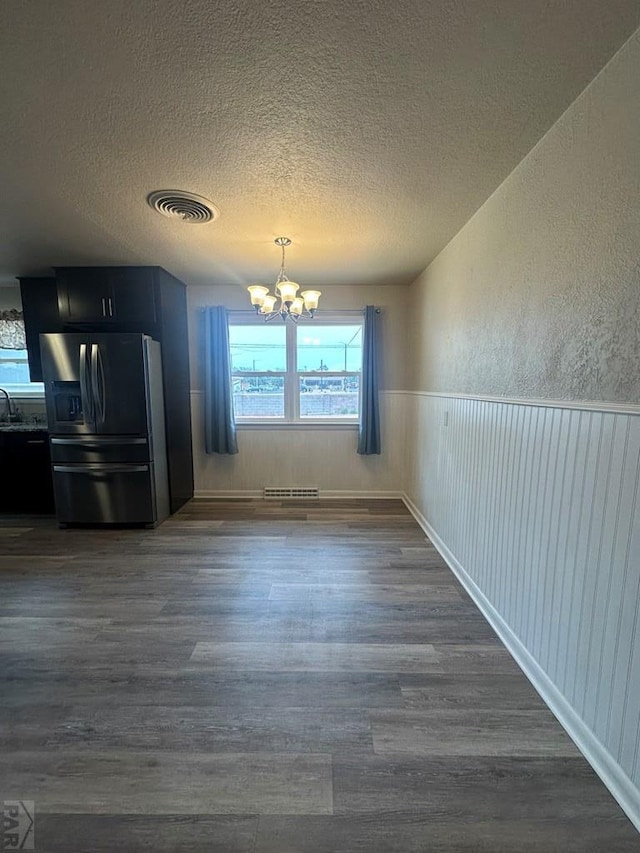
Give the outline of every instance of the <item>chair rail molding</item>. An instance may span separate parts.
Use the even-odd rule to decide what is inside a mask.
[[[522,406],[532,406],[546,408],[554,408],[584,411],[597,411],[635,415],[640,415],[640,404],[602,401],[556,400],[541,398],[527,398],[464,394],[460,393],[405,390],[391,390],[384,393],[391,395],[402,395],[406,397],[430,397],[465,400],[472,400]]]

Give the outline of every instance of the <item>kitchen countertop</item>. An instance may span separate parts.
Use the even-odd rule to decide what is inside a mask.
[[[21,432],[44,431],[48,431],[47,423],[25,422],[4,422],[0,421],[0,432]]]

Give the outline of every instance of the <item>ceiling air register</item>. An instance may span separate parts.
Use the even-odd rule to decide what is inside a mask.
[[[166,217],[177,219],[190,224],[200,224],[210,222],[219,217],[219,211],[211,201],[199,195],[179,190],[157,190],[148,195],[147,202],[156,211]]]

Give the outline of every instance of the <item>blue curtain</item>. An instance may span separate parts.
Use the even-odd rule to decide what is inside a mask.
[[[381,454],[381,436],[378,392],[379,356],[379,345],[378,314],[374,306],[366,306],[364,318],[363,359],[362,377],[361,412],[357,453],[363,455]]]
[[[227,312],[223,306],[214,306],[204,309],[204,363],[205,447],[207,453],[234,454],[238,452],[236,436],[236,428],[233,407],[232,387]]]

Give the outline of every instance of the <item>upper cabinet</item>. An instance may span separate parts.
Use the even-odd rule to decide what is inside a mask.
[[[43,382],[41,362],[39,336],[40,332],[59,332],[63,330],[59,315],[56,279],[52,277],[43,278],[27,277],[20,278],[21,298],[24,316],[27,348],[30,376],[32,382]]]
[[[57,292],[60,320],[65,324],[132,324],[151,324],[157,322],[154,268],[108,267],[66,267],[56,269]]]

